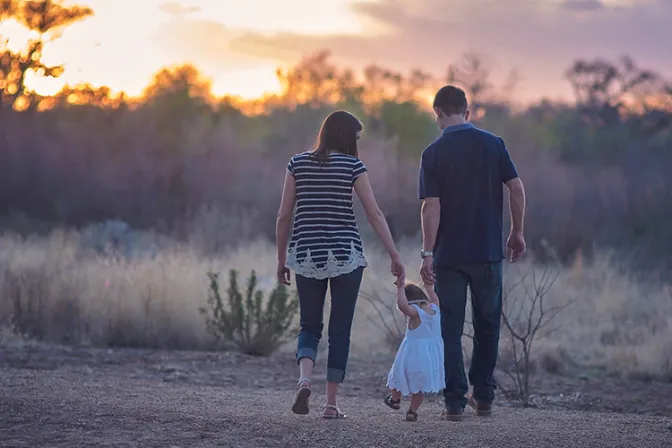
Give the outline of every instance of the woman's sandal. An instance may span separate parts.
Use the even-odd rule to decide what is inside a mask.
[[[337,419],[346,418],[346,414],[342,413],[338,407],[334,405],[326,404],[325,406],[324,404],[323,418],[328,419]],[[329,410],[335,411],[334,413],[328,412],[326,411]]]
[[[394,400],[391,395],[387,395],[384,400],[384,403],[389,407],[394,410],[399,410],[400,408],[401,403],[401,399]]]
[[[416,422],[418,417],[418,416],[417,412],[410,408],[407,410],[406,417],[406,421],[411,422]]]
[[[309,413],[309,398],[312,392],[311,388],[312,386],[310,380],[307,378],[303,378],[299,380],[298,387],[294,403],[292,407],[292,412],[301,415],[305,415]]]

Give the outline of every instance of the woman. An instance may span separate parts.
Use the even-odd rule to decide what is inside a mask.
[[[370,223],[391,258],[391,273],[403,282],[405,271],[384,216],[376,202],[365,167],[358,157],[357,145],[363,125],[349,112],[335,111],[326,118],[320,130],[317,143],[313,150],[293,156],[288,164],[282,198],[276,224],[276,233],[278,264],[277,275],[279,283],[290,285],[290,269],[295,271],[300,308],[300,330],[296,357],[300,368],[300,376],[297,393],[292,410],[298,414],[308,414],[308,400],[311,394],[311,377],[323,328],[323,311],[328,285],[331,293],[331,312],[328,331],[329,347],[327,366],[327,394],[323,418],[340,418],[345,416],[337,406],[336,398],[339,386],[344,380],[349,352],[351,328],[363,272],[367,264],[353,209],[352,192],[353,188],[363,205]],[[288,245],[290,225],[295,204],[296,210],[291,240]]]

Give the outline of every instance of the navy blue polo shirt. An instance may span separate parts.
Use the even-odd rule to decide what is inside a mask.
[[[434,266],[441,267],[500,261],[504,258],[503,245],[503,184],[517,177],[518,173],[502,138],[476,127],[471,122],[445,128],[441,136],[422,152],[419,180],[419,199],[439,198],[441,206],[440,222],[434,250]]]

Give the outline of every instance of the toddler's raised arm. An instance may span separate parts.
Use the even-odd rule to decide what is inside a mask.
[[[394,283],[397,287],[397,304],[400,311],[405,315],[412,318],[416,318],[419,317],[417,308],[413,306],[408,304],[403,281],[398,281]]]
[[[423,285],[430,302],[434,304],[439,305],[439,299],[434,289],[434,285],[429,285],[431,284],[424,283]]]

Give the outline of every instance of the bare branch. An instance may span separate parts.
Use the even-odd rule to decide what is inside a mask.
[[[548,294],[559,277],[559,273],[547,266],[539,273],[532,265],[514,286],[508,289],[505,295],[502,310],[502,320],[509,336],[513,359],[512,366],[507,365],[502,371],[513,380],[519,398],[525,406],[529,405],[530,394],[536,358],[533,354],[535,343],[541,337],[540,331],[548,326],[557,316],[561,312],[569,306],[573,301],[568,302],[562,305],[547,307],[546,300]],[[519,286],[523,286],[519,294],[512,294]]]
[[[400,315],[394,302],[384,300],[376,290],[369,293],[360,291],[360,296],[370,304],[376,315],[367,314],[367,318],[375,327],[383,332],[388,343],[392,345],[397,345],[403,337],[404,331],[404,322],[400,322]]]

